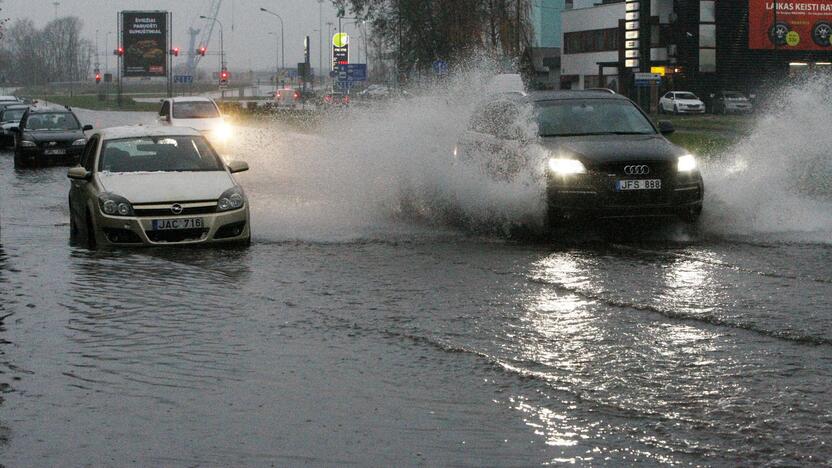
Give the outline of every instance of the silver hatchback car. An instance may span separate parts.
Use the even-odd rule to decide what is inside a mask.
[[[90,246],[177,245],[216,243],[248,244],[251,236],[249,206],[244,192],[232,174],[248,170],[248,164],[238,161],[225,163],[202,134],[194,129],[173,127],[158,128],[135,126],[103,129],[94,133],[89,139],[81,159],[81,165],[71,168],[68,173],[71,183],[69,195],[71,232],[76,240],[83,234]]]

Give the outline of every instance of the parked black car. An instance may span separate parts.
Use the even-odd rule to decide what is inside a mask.
[[[460,160],[479,162],[488,174],[498,179],[507,179],[532,164],[543,164],[547,182],[546,193],[549,227],[557,227],[582,219],[671,217],[694,223],[701,214],[704,189],[696,158],[683,149],[669,142],[663,135],[673,132],[672,124],[660,121],[657,127],[636,104],[623,96],[601,91],[559,91],[535,93],[523,98],[496,100],[485,104],[475,113],[469,129],[458,145],[455,153]],[[531,135],[529,128],[537,131]]]
[[[55,163],[72,165],[77,164],[86,144],[84,132],[94,128],[90,125],[81,126],[80,121],[70,108],[38,107],[31,107],[24,114],[18,126],[10,128],[15,137],[14,154],[15,167],[26,167],[34,165],[51,164]]]
[[[0,148],[3,148],[14,145],[14,133],[9,130],[13,127],[17,127],[23,115],[29,106],[21,103],[22,104],[8,105],[0,109]]]

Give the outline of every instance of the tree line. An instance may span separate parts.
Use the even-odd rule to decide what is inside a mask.
[[[3,28],[0,40],[0,82],[18,84],[39,85],[55,82],[80,81],[88,78],[95,51],[92,42],[81,37],[82,23],[78,17],[62,17],[49,22],[42,29],[38,29],[30,19],[20,19]]]
[[[460,63],[483,57],[498,61],[510,61],[522,68],[527,63],[532,35],[530,20],[530,0],[333,0],[334,5],[343,13],[367,20],[372,25],[374,46],[381,46],[384,52],[376,52],[396,62],[400,73],[429,68],[434,61],[439,60]]]

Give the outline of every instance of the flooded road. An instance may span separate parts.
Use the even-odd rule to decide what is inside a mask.
[[[827,230],[807,236],[762,234],[732,235],[709,229],[691,238],[654,232],[645,237],[614,233],[586,241],[517,243],[498,235],[472,234],[453,225],[382,216],[325,178],[304,178],[304,168],[317,163],[287,156],[316,143],[315,137],[280,128],[279,137],[259,136],[270,145],[239,150],[253,169],[239,178],[252,200],[253,244],[249,249],[121,250],[92,252],[69,244],[66,168],[14,171],[10,152],[0,153],[0,391],[0,462],[9,466],[104,465],[525,465],[574,462],[592,465],[652,464],[735,465],[832,464],[832,247]],[[82,113],[81,118],[99,125],[153,120],[153,114]],[[323,198],[322,184],[337,195]]]

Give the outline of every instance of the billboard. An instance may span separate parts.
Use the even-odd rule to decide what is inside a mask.
[[[832,0],[749,0],[749,49],[775,49],[810,51],[832,51]]]
[[[336,71],[339,65],[345,65],[349,63],[349,48],[350,36],[345,33],[336,33],[332,39],[332,70]]]
[[[166,67],[168,43],[168,13],[157,11],[125,11],[121,13],[122,37],[122,45],[124,49],[123,66],[123,77],[164,77],[167,73]]]

